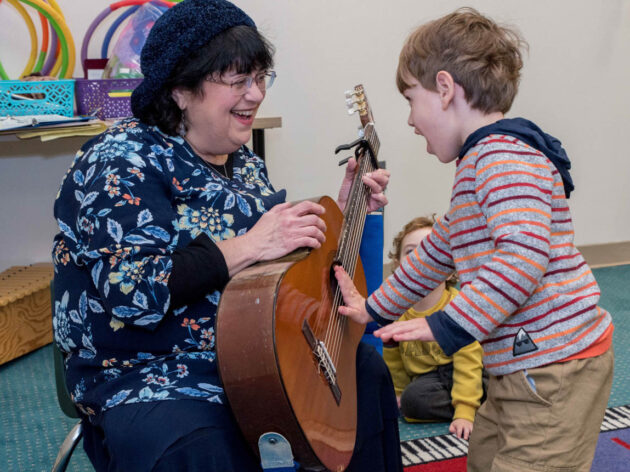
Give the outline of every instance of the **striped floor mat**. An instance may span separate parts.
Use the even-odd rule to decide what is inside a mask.
[[[462,457],[467,455],[468,447],[468,441],[456,437],[451,434],[404,441],[400,442],[404,468],[416,465]],[[626,428],[630,428],[630,405],[626,406],[607,408],[600,432],[606,432],[618,430]]]

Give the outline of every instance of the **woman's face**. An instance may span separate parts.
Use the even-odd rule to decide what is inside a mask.
[[[174,97],[184,111],[187,129],[186,139],[194,143],[196,148],[207,154],[220,155],[231,153],[250,140],[253,122],[259,107],[265,96],[265,89],[261,90],[254,80],[249,88],[245,88],[245,93],[241,95],[231,84],[247,78],[248,75],[254,77],[262,72],[257,70],[251,74],[238,74],[234,72],[228,72],[219,77],[209,77],[204,80],[202,86],[202,94],[195,94],[187,91],[183,92],[184,99],[183,107],[181,101]]]

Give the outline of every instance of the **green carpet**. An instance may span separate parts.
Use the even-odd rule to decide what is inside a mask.
[[[57,403],[54,380],[52,346],[47,346],[0,367],[0,472],[42,472],[50,470],[62,442],[76,421],[64,416]],[[630,343],[630,305],[628,301],[627,282],[630,278],[630,265],[597,269],[593,270],[602,291],[601,306],[612,313],[615,325],[614,340],[616,360],[612,393],[609,402],[610,407],[630,404],[630,353],[627,348]],[[448,423],[424,424],[409,424],[401,422],[400,426],[401,440],[406,440],[448,434]],[[80,445],[73,454],[67,471],[80,472],[93,470]]]

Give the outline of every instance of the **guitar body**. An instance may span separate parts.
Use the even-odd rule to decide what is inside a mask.
[[[221,297],[217,315],[216,346],[219,369],[227,397],[239,425],[247,441],[258,456],[258,437],[267,432],[279,432],[289,441],[295,458],[303,467],[315,470],[343,471],[349,463],[355,443],[357,419],[356,398],[356,351],[365,327],[335,313],[333,300],[335,293],[331,268],[334,263],[345,218],[334,201],[327,196],[316,201],[325,207],[326,241],[318,250],[302,250],[278,260],[254,265],[238,273],[228,284]],[[334,363],[338,394],[334,391],[319,365],[305,330],[324,343]],[[353,281],[363,296],[367,295],[364,273],[358,259]],[[327,339],[330,324],[342,323],[334,339]]]

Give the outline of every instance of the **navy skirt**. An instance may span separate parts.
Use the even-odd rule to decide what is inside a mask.
[[[224,406],[196,400],[176,400],[116,406],[98,417],[93,423],[84,420],[84,447],[97,472],[142,472],[147,471],[261,472],[261,466],[242,436],[231,411]],[[398,426],[398,410],[390,374],[382,358],[372,346],[361,343],[357,352],[358,425],[356,445],[348,470],[352,472],[365,471],[402,472]]]

